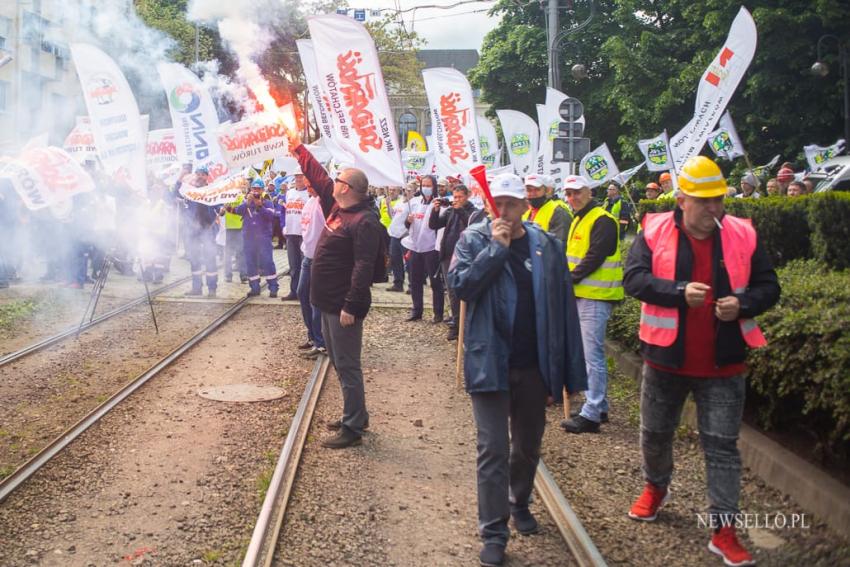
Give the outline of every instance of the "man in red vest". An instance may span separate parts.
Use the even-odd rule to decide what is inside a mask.
[[[671,212],[647,215],[630,251],[624,275],[625,292],[642,301],[640,329],[641,351],[644,361],[641,400],[641,443],[645,489],[628,513],[634,520],[653,521],[667,499],[673,469],[672,442],[686,396],[692,392],[697,406],[699,432],[706,462],[709,507],[706,524],[715,529],[708,548],[731,566],[753,565],[752,557],[737,539],[735,528],[739,503],[741,460],[737,445],[744,404],[747,348],[763,347],[767,342],[753,319],[779,301],[780,289],[774,269],[749,220],[724,215],[725,180],[717,164],[704,156],[687,159],[679,174],[678,208]]]

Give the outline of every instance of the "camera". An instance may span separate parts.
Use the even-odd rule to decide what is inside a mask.
[[[451,205],[451,201],[449,199],[445,198],[436,198],[435,201],[439,203],[441,207],[446,207]]]

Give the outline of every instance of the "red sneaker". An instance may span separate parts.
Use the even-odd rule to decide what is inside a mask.
[[[708,549],[712,552],[722,557],[725,565],[732,567],[752,566],[756,564],[751,555],[740,543],[737,538],[735,528],[730,526],[726,526],[721,528],[714,533],[708,545]]]
[[[632,519],[649,522],[656,519],[658,510],[669,500],[669,491],[665,488],[661,488],[647,482],[643,492],[633,505],[627,515]]]

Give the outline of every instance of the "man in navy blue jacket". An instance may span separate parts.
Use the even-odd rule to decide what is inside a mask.
[[[470,393],[478,434],[477,466],[479,531],[484,543],[479,562],[484,566],[502,566],[509,534],[508,520],[511,515],[520,534],[535,533],[539,525],[528,509],[546,419],[545,412],[548,395],[559,401],[565,388],[569,392],[586,390],[587,380],[577,308],[562,243],[532,223],[523,223],[521,219],[528,206],[522,180],[512,173],[495,176],[490,188],[500,217],[491,223],[486,220],[471,226],[461,234],[448,276],[448,283],[460,299],[468,303],[464,340],[465,354],[464,369],[466,390]]]

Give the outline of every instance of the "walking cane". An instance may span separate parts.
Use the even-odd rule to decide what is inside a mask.
[[[460,306],[458,334],[458,338],[456,364],[456,387],[460,388],[462,384],[462,378],[463,362],[464,348],[463,343],[465,331],[465,320],[467,308],[467,303],[464,301],[460,301]]]

